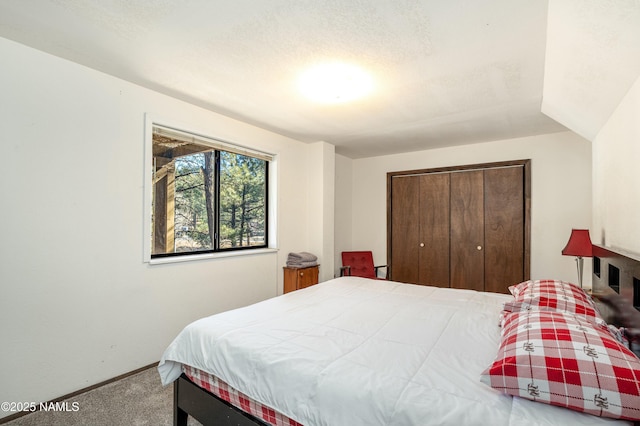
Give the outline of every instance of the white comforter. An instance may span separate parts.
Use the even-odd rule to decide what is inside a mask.
[[[307,426],[369,425],[589,425],[613,423],[609,420],[500,394],[479,381],[480,374],[492,361],[497,351],[500,331],[498,318],[503,302],[511,297],[507,295],[412,285],[350,277],[325,282],[253,305],[201,319],[187,326],[165,351],[158,368],[164,385],[169,384],[181,374],[181,364],[187,364],[217,376],[245,394]]]

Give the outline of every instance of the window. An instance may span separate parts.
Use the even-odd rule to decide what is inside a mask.
[[[224,142],[152,124],[151,211],[151,258],[268,247],[268,178],[271,156]]]

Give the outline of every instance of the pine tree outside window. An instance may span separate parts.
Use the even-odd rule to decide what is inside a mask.
[[[243,250],[268,247],[268,179],[270,156],[219,141],[189,134],[172,129],[153,125],[152,167],[151,258],[237,250]]]

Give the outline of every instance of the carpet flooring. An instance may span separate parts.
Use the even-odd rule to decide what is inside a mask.
[[[3,424],[3,426],[137,426],[151,425],[156,426],[172,425],[173,417],[173,386],[162,387],[156,367],[152,367],[136,374],[76,396],[65,401],[70,410],[77,406],[77,411],[37,411]],[[189,417],[188,426],[200,426],[199,422]]]

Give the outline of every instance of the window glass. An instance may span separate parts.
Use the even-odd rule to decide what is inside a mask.
[[[221,151],[220,156],[220,249],[242,247],[265,246],[266,234],[266,182],[267,162],[262,160],[248,156]]]
[[[153,139],[153,153],[152,231],[151,256],[156,257],[205,252],[263,247],[267,247],[267,202],[268,160],[226,150],[204,140],[154,126]]]

